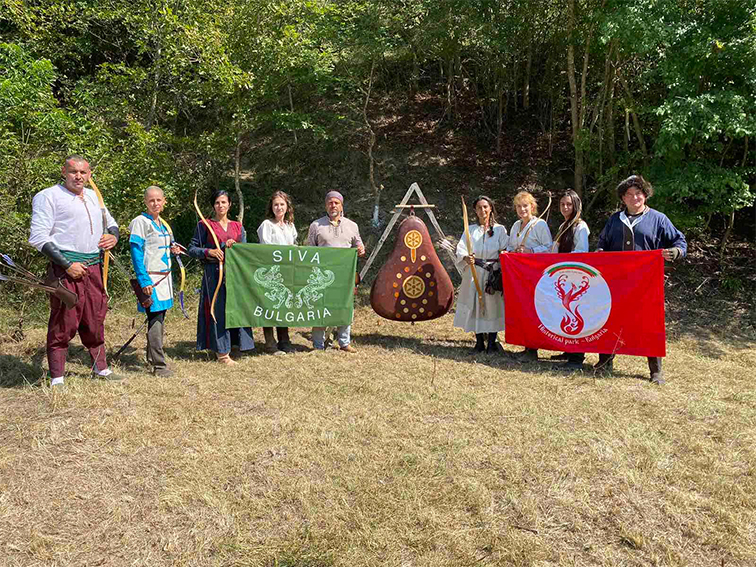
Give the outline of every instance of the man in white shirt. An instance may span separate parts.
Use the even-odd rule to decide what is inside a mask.
[[[93,373],[106,380],[120,380],[108,367],[105,354],[104,322],[107,311],[107,296],[104,288],[101,267],[102,251],[110,250],[116,245],[119,235],[117,223],[107,210],[101,209],[95,191],[85,188],[91,175],[89,164],[82,156],[74,155],[65,159],[62,169],[63,182],[36,193],[34,198],[29,242],[50,260],[48,275],[60,281],[60,285],[78,294],[78,302],[73,308],[66,308],[57,297],[51,296],[51,312],[48,324],[47,356],[52,386],[61,386],[63,382],[68,344],[78,332],[83,345],[88,349],[93,362]]]

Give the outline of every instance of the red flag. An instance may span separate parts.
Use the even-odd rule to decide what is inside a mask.
[[[505,337],[506,343],[557,351],[629,354],[652,357],[666,356],[664,297],[664,261],[660,250],[641,251],[556,254],[524,254],[504,253],[500,255],[505,303]]]

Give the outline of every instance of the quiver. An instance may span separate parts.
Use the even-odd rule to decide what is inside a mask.
[[[55,297],[67,308],[70,309],[76,306],[78,302],[78,295],[73,291],[63,286],[60,279],[54,275],[52,265],[49,264],[47,276],[42,287],[46,292]]]

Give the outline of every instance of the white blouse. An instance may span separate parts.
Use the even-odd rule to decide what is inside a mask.
[[[510,252],[522,245],[533,250],[534,253],[542,253],[551,251],[553,243],[551,234],[547,224],[543,219],[533,218],[521,229],[521,219],[515,222],[510,232],[507,248]]]
[[[574,229],[573,248],[571,252],[580,253],[589,252],[589,239],[590,231],[586,221],[581,220],[573,227]],[[558,254],[559,243],[555,240],[553,247],[553,252]]]
[[[260,225],[257,230],[258,238],[261,244],[296,245],[297,231],[294,225],[290,223],[284,223],[283,227],[269,219],[265,219]]]

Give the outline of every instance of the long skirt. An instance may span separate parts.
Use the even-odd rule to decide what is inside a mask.
[[[211,300],[217,285],[220,266],[216,263],[205,263],[202,284],[200,305],[198,311],[197,340],[197,350],[204,350],[209,349],[217,353],[229,353],[233,345],[243,351],[255,349],[252,331],[250,327],[226,329],[225,322],[226,288],[225,281],[220,288],[214,310],[216,321],[212,318],[210,311]]]

